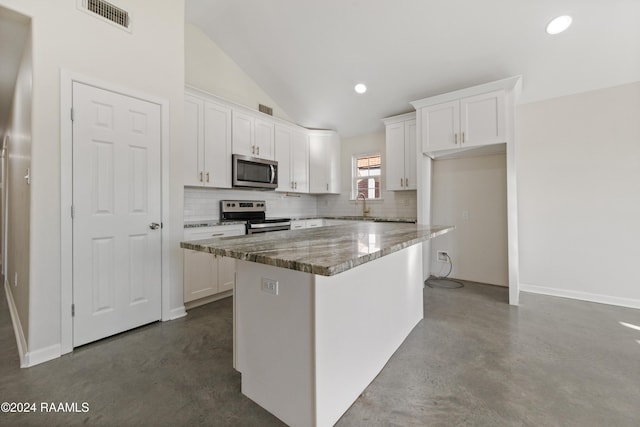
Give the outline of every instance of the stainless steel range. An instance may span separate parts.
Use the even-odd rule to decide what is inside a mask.
[[[247,234],[254,234],[275,231],[290,230],[290,218],[266,218],[266,201],[225,200],[221,200],[220,204],[221,220],[246,221],[246,226]]]

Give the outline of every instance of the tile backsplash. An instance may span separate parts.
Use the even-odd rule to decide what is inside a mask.
[[[382,200],[367,200],[367,206],[370,210],[369,216],[375,217],[396,218],[417,218],[417,204],[416,191],[382,191]],[[357,216],[362,215],[362,200],[359,200],[357,204],[354,200],[350,200],[351,192],[334,195],[322,195],[318,196],[317,205],[317,211],[319,216]]]
[[[296,216],[317,216],[317,196],[311,195],[288,195],[284,193],[278,193],[271,191],[263,191],[216,189],[190,187],[184,187],[184,222],[218,219],[220,218],[220,200],[265,200],[267,209],[266,213],[268,217]]]
[[[267,207],[267,217],[335,216],[357,216],[362,214],[362,200],[357,203],[350,199],[350,193],[345,193],[334,195],[292,195],[270,191],[257,191],[184,187],[184,222],[220,219],[220,200],[265,200]],[[416,218],[417,214],[416,191],[382,191],[382,200],[368,201],[366,206],[370,208],[369,216],[397,218]]]

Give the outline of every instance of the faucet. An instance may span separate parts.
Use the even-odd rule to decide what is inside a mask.
[[[366,205],[366,197],[363,193],[359,193],[356,198],[356,206],[360,197],[362,197],[363,203],[363,209],[362,216],[365,217],[370,213],[370,208],[367,208]]]

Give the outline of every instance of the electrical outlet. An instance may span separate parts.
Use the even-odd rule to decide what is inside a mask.
[[[262,278],[261,289],[263,291],[274,295],[278,295],[278,281],[270,279],[264,278]]]
[[[437,251],[437,261],[440,262],[448,262],[449,260],[449,256],[447,251]]]

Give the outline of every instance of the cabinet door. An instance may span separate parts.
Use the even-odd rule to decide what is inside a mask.
[[[338,134],[333,134],[329,140],[328,167],[328,173],[329,180],[328,193],[339,194],[341,190],[341,142]]]
[[[409,190],[413,190],[417,189],[417,150],[416,143],[417,137],[416,120],[410,120],[405,122],[404,123],[404,158],[405,180],[405,185],[404,189]]]
[[[203,252],[188,250],[184,250],[184,303],[212,295],[218,292],[218,285],[217,281],[218,269],[218,262],[214,255]]]
[[[291,162],[291,155],[292,133],[290,129],[276,125],[275,132],[275,158],[278,163],[278,186],[275,191],[289,192],[293,190],[293,178],[291,172],[292,165]]]
[[[233,111],[232,116],[232,153],[247,156],[255,156],[254,135],[254,118],[246,114],[237,111]]]
[[[222,188],[231,188],[231,109],[211,102],[205,102],[204,107],[204,174],[203,179],[206,186]]]
[[[202,179],[204,170],[203,141],[203,109],[204,101],[185,93],[185,137],[183,145],[183,184],[186,186],[199,186],[203,185]]]
[[[327,165],[329,156],[329,145],[326,140],[330,139],[325,135],[311,135],[309,142],[309,193],[327,193],[329,188],[328,177],[327,171],[328,171]]]
[[[445,149],[458,148],[460,145],[460,137],[459,133],[460,125],[460,101],[454,101],[422,108],[421,112],[422,126],[422,148],[423,152],[427,152],[439,149]]]
[[[309,192],[318,194],[329,193],[340,193],[341,188],[341,151],[339,135],[334,132],[328,132],[321,134],[311,134],[309,138]]]
[[[309,190],[309,137],[303,133],[294,131],[291,146],[291,166],[292,174],[291,179],[293,182],[293,191],[299,193],[307,193]]]
[[[460,103],[461,113],[461,146],[471,146],[493,144],[506,142],[505,115],[505,91],[496,91],[488,93],[461,99]]]
[[[404,144],[405,138],[405,126],[404,122],[398,122],[386,126],[386,168],[387,190],[404,190],[405,176],[404,170],[405,156]]]
[[[271,160],[274,160],[274,124],[268,121],[256,118],[254,121],[254,151],[253,156]]]
[[[234,258],[224,257],[217,257],[218,265],[218,292],[222,292],[232,290],[234,286],[235,281],[236,263]]]

